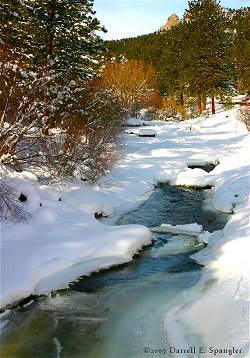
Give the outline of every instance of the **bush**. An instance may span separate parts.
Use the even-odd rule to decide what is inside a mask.
[[[46,76],[40,76],[20,65],[18,61],[9,62],[0,58],[0,112],[1,116],[0,135],[0,161],[4,164],[10,164],[15,165],[16,160],[20,155],[23,149],[28,154],[29,149],[27,146],[33,146],[35,141],[39,140],[40,135],[40,131],[34,131],[34,128],[41,128],[42,124],[44,108],[44,102],[40,99],[45,97],[45,93],[49,80]]]
[[[10,221],[16,223],[21,222],[25,222],[29,219],[29,215],[25,210],[23,203],[19,200],[20,195],[15,188],[15,186],[10,184],[4,179],[0,179],[0,220],[5,221]]]
[[[50,136],[46,143],[48,156],[49,166],[52,170],[55,170],[57,176],[76,176],[88,181],[94,182],[102,176],[109,172],[114,164],[119,159],[121,146],[120,135],[125,116],[125,113],[119,101],[115,96],[112,90],[103,88],[101,83],[98,79],[89,82],[85,88],[81,91],[78,103],[73,115],[71,114],[65,117],[63,123],[59,123],[62,131],[61,135]]]
[[[106,63],[100,74],[103,88],[111,89],[122,104],[123,108],[127,109],[128,116],[135,117],[139,116],[139,112],[143,107],[156,106],[160,106],[160,99],[155,89],[157,85],[156,73],[152,65],[142,61],[132,59],[130,60],[124,60],[119,62],[115,61]]]
[[[237,119],[244,123],[246,126],[248,131],[250,131],[250,106],[244,106],[237,110]]]
[[[158,111],[159,119],[164,120],[169,119],[167,118],[172,118],[176,120],[183,120],[189,118],[187,108],[178,104],[176,100],[173,98],[167,98],[163,100],[163,108]]]
[[[46,135],[41,132],[41,125],[33,114],[30,107],[19,110],[18,114],[22,119],[34,117],[28,124],[22,120],[17,128],[17,121],[10,125],[7,120],[0,133],[0,157],[3,164],[10,165],[17,170],[24,170],[28,168],[39,175],[53,177],[76,176],[88,181],[95,181],[108,172],[119,158],[121,125],[124,120],[125,114],[120,102],[115,96],[111,89],[103,89],[98,79],[83,83],[82,89],[75,94],[75,101],[70,100],[64,101],[65,111],[56,111],[52,113],[50,122],[55,128],[51,127]],[[8,134],[10,141],[6,140]],[[5,146],[10,142],[9,147]]]
[[[233,108],[234,106],[233,102],[230,100],[226,100],[223,104],[223,106],[225,110],[229,110]]]

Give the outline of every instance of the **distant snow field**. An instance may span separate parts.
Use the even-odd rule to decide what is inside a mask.
[[[156,182],[168,182],[174,185],[198,187],[213,186],[213,205],[215,209],[232,214],[223,231],[206,235],[207,246],[191,257],[206,267],[198,284],[186,291],[186,304],[167,313],[164,322],[170,345],[184,349],[195,344],[195,337],[200,336],[205,347],[216,347],[222,350],[230,349],[232,345],[243,353],[234,356],[247,357],[248,334],[249,262],[249,143],[247,131],[244,125],[235,119],[235,110],[221,112],[208,118],[198,118],[183,122],[148,122],[144,132],[158,134],[155,138],[135,136],[125,133],[125,157],[116,166],[113,172],[102,180],[93,188],[77,180],[70,180],[49,185],[40,185],[35,176],[28,172],[16,173],[0,169],[20,192],[27,196],[27,201],[22,204],[31,215],[28,223],[14,224],[7,222],[2,223],[1,232],[1,308],[6,307],[32,294],[44,294],[57,289],[64,288],[79,276],[130,261],[142,246],[151,244],[151,230],[141,225],[112,226],[122,214],[135,208],[153,192]],[[210,174],[201,169],[189,169],[188,165],[202,165],[208,163],[219,163]],[[199,234],[201,230],[195,223],[189,227],[175,227],[179,230],[195,231]],[[94,216],[101,215],[107,217],[100,222]]]

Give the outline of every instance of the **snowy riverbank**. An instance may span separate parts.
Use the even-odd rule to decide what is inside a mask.
[[[192,257],[199,263],[205,266],[202,277],[198,285],[186,291],[186,304],[176,308],[168,313],[165,320],[165,326],[168,340],[177,357],[232,356],[249,357],[249,351],[249,226],[249,138],[243,125],[235,120],[235,110],[220,113],[207,119],[198,119],[178,125],[172,124],[163,128],[159,123],[152,127],[158,131],[158,139],[150,141],[150,150],[146,153],[145,149],[128,156],[130,160],[127,169],[128,177],[133,178],[138,177],[142,179],[141,183],[134,183],[133,188],[155,181],[169,181],[173,184],[200,187],[208,185],[213,186],[214,195],[212,204],[217,210],[233,214],[222,232],[215,233],[208,238],[208,246]],[[187,166],[208,163],[219,163],[212,172],[206,173],[201,169],[189,169]],[[203,342],[202,352],[197,348],[195,354],[189,352],[190,347],[195,347],[198,342]],[[145,167],[149,177],[141,176],[139,171]],[[128,183],[124,182],[125,189]]]
[[[210,185],[214,187],[213,206],[218,210],[233,213],[222,234],[208,237],[208,247],[195,255],[195,259],[206,266],[200,282],[195,288],[187,292],[187,301],[185,305],[168,314],[165,321],[169,340],[172,346],[182,349],[195,345],[194,336],[201,335],[205,347],[216,347],[229,349],[232,344],[243,352],[241,356],[247,357],[246,348],[248,333],[248,321],[247,306],[249,275],[247,255],[248,251],[249,209],[248,136],[244,125],[235,120],[235,111],[231,110],[206,118],[201,118],[181,123],[150,122],[150,128],[158,133],[156,137],[141,137],[131,134],[126,134],[125,158],[119,162],[114,171],[93,189],[79,182],[58,183],[51,186],[38,186],[35,177],[28,173],[9,173],[22,193],[27,194],[28,200],[26,206],[31,213],[31,219],[28,224],[2,224],[1,307],[33,294],[39,294],[67,286],[69,282],[84,274],[131,260],[133,255],[144,245],[150,244],[151,234],[147,228],[137,225],[118,227],[111,226],[120,215],[140,204],[151,193],[156,183],[168,181],[173,184],[202,187]],[[206,163],[220,163],[213,171],[208,173],[201,169],[189,169],[190,165],[201,165]],[[114,211],[113,218],[103,219],[101,224],[94,217],[94,213],[101,213],[105,216],[112,215],[112,207]],[[195,332],[190,337],[187,332]]]

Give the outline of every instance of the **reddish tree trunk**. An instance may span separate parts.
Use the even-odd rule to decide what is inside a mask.
[[[214,94],[212,94],[211,99],[211,106],[212,114],[215,114],[215,103]]]
[[[197,86],[197,109],[199,114],[203,113],[202,112],[201,96],[202,92],[202,86],[200,82]]]
[[[214,78],[214,66],[212,66],[211,69],[211,106],[212,114],[215,114],[215,93]]]
[[[202,103],[202,111],[205,111],[206,109],[206,98],[203,98]]]
[[[180,104],[183,108],[184,106],[184,96],[183,89],[183,85],[181,85],[180,88]]]

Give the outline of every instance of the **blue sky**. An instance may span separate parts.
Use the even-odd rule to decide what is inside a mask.
[[[181,18],[186,8],[188,8],[188,0],[94,0],[94,10],[96,10],[96,16],[107,29],[108,33],[101,36],[105,39],[116,39],[135,36],[148,33],[153,32],[160,28],[166,21],[169,15],[175,13]],[[250,6],[250,0],[220,0],[221,5],[226,7],[237,8]]]

